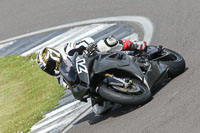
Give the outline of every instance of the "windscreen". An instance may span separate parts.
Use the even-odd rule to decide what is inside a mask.
[[[69,84],[71,86],[73,86],[75,84],[76,78],[76,73],[74,68],[70,59],[66,58],[68,59],[63,60],[63,61],[60,66],[60,72],[61,74],[64,78],[68,85]]]

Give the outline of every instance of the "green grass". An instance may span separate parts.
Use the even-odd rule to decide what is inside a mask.
[[[41,70],[39,68],[35,62],[35,58],[36,54],[28,57],[11,56],[1,57],[0,60],[0,133],[12,133],[24,131],[22,132],[28,132],[33,125],[41,119],[45,113],[57,105],[58,100],[64,93],[64,88],[60,87],[60,86],[57,82],[55,77],[50,76]]]

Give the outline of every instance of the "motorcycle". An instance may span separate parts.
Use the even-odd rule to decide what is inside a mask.
[[[90,98],[97,102],[108,101],[112,103],[116,103],[124,105],[142,105],[146,103],[151,100],[152,96],[152,91],[159,86],[182,73],[185,69],[185,62],[182,56],[176,52],[172,50],[165,48],[161,46],[148,46],[145,51],[123,51],[115,52],[101,53],[96,50],[96,45],[94,44],[86,50],[87,52],[80,55],[76,51],[71,60],[69,59],[61,63],[60,68],[61,75],[65,78],[63,79],[68,83],[73,95],[76,99],[87,102],[87,98]],[[70,67],[68,62],[72,62],[72,65]]]

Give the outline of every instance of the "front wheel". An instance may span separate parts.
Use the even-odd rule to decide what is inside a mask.
[[[172,78],[177,76],[183,72],[185,71],[185,61],[183,57],[181,55],[174,51],[166,48],[164,48],[163,52],[167,53],[168,55],[163,58],[162,57],[159,61],[161,62],[159,63],[162,63],[168,66],[169,70],[169,76],[173,77]]]
[[[99,88],[99,94],[105,99],[112,102],[121,104],[126,105],[142,105],[146,103],[151,100],[152,96],[150,90],[146,87],[143,85],[137,84],[133,84],[135,85],[131,87],[133,88],[121,88],[114,86],[110,86],[106,84],[102,84]],[[139,91],[133,91],[133,90],[135,88]]]

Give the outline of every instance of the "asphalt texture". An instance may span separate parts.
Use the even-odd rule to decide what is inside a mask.
[[[149,18],[152,22],[154,26],[154,34],[151,44],[158,45],[163,45],[180,53],[185,59],[188,69],[182,74],[174,79],[156,93],[151,101],[143,106],[138,108],[129,107],[119,108],[104,116],[100,117],[95,117],[93,113],[91,113],[85,117],[69,130],[70,133],[75,133],[79,132],[86,133],[99,133],[110,132],[108,133],[125,132],[129,133],[148,132],[152,133],[159,132],[179,132],[183,133],[194,132],[199,132],[200,128],[200,77],[200,72],[199,68],[200,64],[199,53],[200,49],[199,40],[200,31],[199,27],[200,23],[200,19],[199,15],[200,11],[200,2],[197,0],[150,0],[146,1],[142,0],[89,0],[85,1],[75,0],[58,0],[60,1],[50,0],[42,1],[36,0],[32,1],[30,0],[10,1],[2,0],[0,3],[0,16],[1,20],[0,25],[0,40],[43,29],[63,24],[84,20],[103,17],[118,16],[125,16],[129,15],[136,16],[143,16]]]

